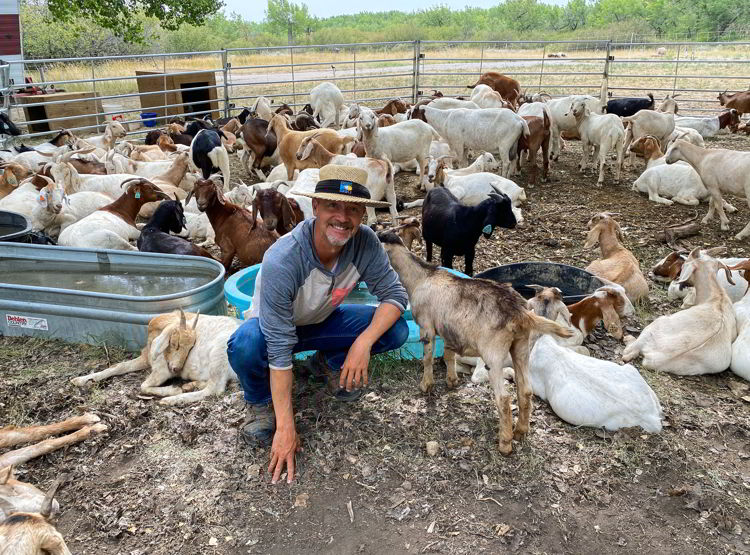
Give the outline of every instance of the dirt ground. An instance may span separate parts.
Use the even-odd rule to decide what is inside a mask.
[[[530,436],[507,458],[498,454],[496,416],[487,385],[473,385],[466,375],[456,391],[445,388],[443,365],[437,365],[435,391],[427,397],[419,392],[420,364],[381,357],[372,362],[370,389],[359,403],[342,404],[314,389],[296,398],[296,422],[305,446],[298,459],[300,475],[294,483],[271,485],[267,472],[268,450],[245,448],[236,432],[244,412],[237,384],[221,398],[186,408],[167,408],[138,392],[143,375],[117,377],[85,390],[70,385],[69,378],[103,368],[132,355],[117,350],[29,339],[0,338],[0,423],[22,425],[51,422],[86,410],[98,414],[110,429],[99,437],[22,465],[17,474],[43,488],[64,472],[71,477],[58,496],[62,510],[56,522],[74,554],[417,553],[750,553],[750,387],[730,372],[700,377],[679,377],[640,369],[659,397],[664,411],[664,431],[654,436],[634,428],[613,433],[565,424],[542,401],[535,399]],[[527,188],[523,228],[496,231],[492,240],[480,239],[475,271],[514,261],[550,260],[584,267],[599,254],[582,248],[587,219],[599,211],[619,212],[627,242],[646,270],[670,249],[652,238],[665,225],[703,216],[707,207],[661,206],[630,190],[637,171],[626,171],[617,186],[609,172],[603,188],[594,188],[595,174],[576,171],[581,147],[570,141],[558,164],[552,164],[552,182]],[[728,246],[728,256],[750,256],[747,243],[732,239],[750,218],[745,200],[730,199],[739,210],[730,216],[731,234],[720,232],[717,220],[704,227],[701,235],[687,239],[689,246]],[[658,315],[676,311],[679,304],[667,300],[664,286],[651,281],[650,299],[639,305],[627,328],[634,335]],[[623,346],[598,329],[586,344],[597,357],[618,361]],[[413,174],[397,177],[399,199],[419,198]],[[750,151],[748,137],[726,136],[709,141],[710,145]],[[424,443],[438,441],[439,454],[429,457]]]

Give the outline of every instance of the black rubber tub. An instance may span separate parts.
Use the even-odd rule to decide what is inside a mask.
[[[563,293],[563,299],[566,304],[575,303],[592,293],[598,288],[606,284],[603,281],[589,272],[569,265],[547,262],[523,262],[494,267],[473,277],[487,279],[502,283],[510,283],[514,289],[524,297],[528,299],[533,297],[535,293],[528,285],[535,284],[547,287],[558,287]]]
[[[11,242],[17,242],[24,243],[29,242],[32,232],[31,224],[23,215],[12,212],[4,211],[0,210],[0,241]]]

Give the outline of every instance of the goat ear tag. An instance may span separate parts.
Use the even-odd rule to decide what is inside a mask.
[[[141,195],[140,191],[136,191],[134,196],[135,196],[136,199],[138,199],[142,196]]]
[[[491,225],[487,225],[483,227],[482,232],[485,234],[492,234],[493,230],[493,228]]]

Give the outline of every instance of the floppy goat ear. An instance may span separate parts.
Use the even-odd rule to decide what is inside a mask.
[[[585,249],[589,249],[595,247],[599,242],[599,236],[601,232],[601,225],[596,225],[587,233],[586,240],[584,246]]]
[[[286,196],[282,195],[281,205],[282,217],[282,225],[287,231],[291,231],[295,227],[297,223],[296,218],[289,202]]]
[[[619,316],[613,306],[611,298],[616,295],[608,294],[606,298],[599,300],[598,304],[601,310],[603,320],[605,328],[612,336],[619,340],[623,338],[623,332]]]
[[[255,228],[257,224],[257,216],[259,209],[259,202],[257,196],[254,196],[252,203],[252,223],[251,230]]]

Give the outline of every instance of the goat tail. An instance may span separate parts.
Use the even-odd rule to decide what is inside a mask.
[[[568,338],[573,336],[573,331],[566,327],[558,323],[538,315],[530,311],[527,314],[531,321],[531,325],[534,331],[544,334],[553,334],[559,337]]]
[[[530,134],[530,130],[529,129],[528,124],[525,119],[521,118],[522,128],[522,133],[525,138],[529,138]]]
[[[649,97],[651,101],[651,105],[653,108],[655,102],[653,94],[650,92],[646,94]]]
[[[386,174],[385,178],[387,184],[391,184],[393,181],[394,176],[394,172],[392,163],[388,160],[384,160],[386,164]]]

